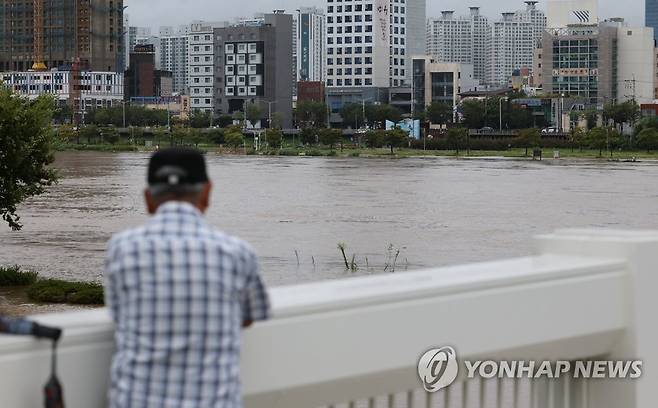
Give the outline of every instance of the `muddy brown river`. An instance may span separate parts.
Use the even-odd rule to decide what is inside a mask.
[[[566,227],[658,228],[658,163],[624,163],[565,160],[525,161],[521,160],[428,158],[406,159],[243,157],[224,157],[208,154],[209,171],[215,184],[212,206],[207,215],[212,225],[250,241],[260,254],[265,281],[272,286],[366,274],[398,272],[421,268],[529,254],[532,248],[531,236]],[[30,200],[19,208],[25,228],[18,233],[0,227],[0,264],[19,264],[48,276],[80,280],[101,280],[105,244],[113,233],[146,221],[142,196],[148,155],[132,153],[121,154],[84,152],[58,154],[56,165],[64,178],[45,195]],[[359,267],[356,272],[346,271],[337,243],[345,242],[347,255]]]

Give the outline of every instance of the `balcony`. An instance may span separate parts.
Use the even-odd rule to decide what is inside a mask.
[[[658,398],[658,349],[658,327],[655,316],[658,282],[658,232],[567,230],[536,238],[536,253],[527,257],[397,274],[382,275],[272,288],[273,319],[243,332],[242,372],[245,406],[254,408],[377,407],[492,407],[539,408],[572,407],[613,408],[652,408]],[[465,379],[462,369],[456,383],[434,395],[423,392],[417,373],[418,358],[429,348],[448,345],[456,348],[459,359],[572,360],[643,360],[643,376],[635,380],[586,380],[567,377],[556,380],[497,379]],[[65,328],[58,365],[68,408],[104,407],[109,364],[113,348],[112,325],[104,308],[99,310],[37,316],[40,322]],[[3,407],[34,407],[42,405],[41,388],[49,372],[50,344],[25,338],[0,336],[0,393]]]

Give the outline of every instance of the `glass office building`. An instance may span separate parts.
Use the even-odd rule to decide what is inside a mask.
[[[658,0],[645,0],[645,26],[654,28],[654,41],[658,40]]]

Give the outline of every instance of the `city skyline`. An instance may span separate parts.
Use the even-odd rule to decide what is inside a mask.
[[[194,20],[215,21],[229,21],[239,17],[252,17],[254,13],[263,12],[269,12],[275,9],[283,9],[292,14],[297,8],[307,6],[316,6],[323,7],[327,0],[252,0],[248,2],[240,2],[240,7],[230,7],[232,3],[239,4],[234,0],[223,0],[220,4],[213,0],[195,0],[181,8],[179,0],[159,0],[157,8],[153,8],[153,3],[149,0],[125,0],[127,7],[126,12],[130,18],[130,25],[137,26],[148,26],[156,29],[160,26],[178,25],[187,24]],[[497,0],[493,2],[489,0],[442,0],[428,2],[427,17],[439,16],[442,10],[453,10],[458,14],[466,14],[469,6],[480,6],[484,15],[491,19],[497,19],[503,11],[515,11],[524,7],[523,0]],[[627,2],[621,2],[613,0],[599,0],[601,18],[622,17],[634,24],[644,24],[644,0],[631,0]],[[545,11],[547,0],[539,1],[539,7]]]

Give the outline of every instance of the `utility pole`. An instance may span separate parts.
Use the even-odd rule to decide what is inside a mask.
[[[502,133],[502,97],[499,100],[499,131]]]

